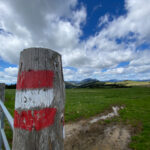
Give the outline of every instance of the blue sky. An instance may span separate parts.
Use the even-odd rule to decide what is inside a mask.
[[[110,18],[109,18],[111,21],[114,16],[116,17],[119,16],[123,14],[126,14],[126,10],[124,8],[124,1],[122,0],[112,0],[114,1],[106,0],[95,0],[93,1],[81,0],[78,2],[82,4],[86,7],[87,13],[87,18],[86,23],[83,27],[83,30],[84,34],[81,38],[86,39],[90,36],[88,35],[93,35],[100,30],[101,30],[101,27],[98,27],[99,22],[99,18],[105,15],[106,14],[111,14]]]
[[[54,50],[58,52],[62,55],[64,75],[65,80],[69,81],[72,80],[81,80],[87,78],[96,78],[103,81],[112,79],[125,80],[143,80],[150,79],[150,20],[150,0],[112,0],[114,1],[106,0],[96,0],[92,1],[82,0],[42,0],[44,1],[36,0],[31,1],[29,0],[5,0],[0,0],[0,77],[0,81],[8,84],[15,83],[17,79],[19,56],[20,52],[25,48],[34,47],[46,47]]]

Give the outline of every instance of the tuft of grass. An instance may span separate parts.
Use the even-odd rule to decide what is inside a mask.
[[[122,105],[126,107],[122,110],[120,110],[120,117],[113,118],[111,121],[124,122],[125,124],[129,124],[133,126],[135,129],[136,136],[135,133],[132,139],[132,143],[131,141],[130,146],[132,149],[141,150],[149,150],[150,146],[150,92],[150,88],[146,87],[131,87],[133,88],[129,88],[97,89],[67,89],[66,92],[65,118],[65,121],[68,122],[74,121],[85,118],[90,118],[88,117],[94,116],[105,111],[106,110],[110,109],[112,105]],[[6,90],[6,99],[5,104],[6,106],[13,116],[14,106],[15,90]],[[8,131],[7,136],[10,142],[12,139],[12,134],[9,133],[10,131],[9,129],[5,129]],[[110,123],[110,120],[107,120],[106,123]]]

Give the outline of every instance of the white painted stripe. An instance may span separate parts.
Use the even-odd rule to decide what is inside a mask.
[[[29,90],[21,91],[17,90],[16,92],[15,105],[15,109],[19,109],[17,108],[24,109],[28,109],[38,107],[42,108],[49,107],[51,104],[54,98],[53,89],[49,89],[44,91],[43,89],[38,89],[34,90]]]

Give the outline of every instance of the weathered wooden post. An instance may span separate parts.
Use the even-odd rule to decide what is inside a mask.
[[[4,83],[0,83],[0,98],[4,103],[5,99],[5,84]]]
[[[0,99],[3,103],[5,100],[5,84],[4,83],[0,83]],[[2,110],[1,109],[0,107],[0,129],[4,129],[4,114]],[[2,140],[1,131],[0,134],[0,150],[2,150]]]
[[[40,48],[31,48],[23,50],[21,53],[19,68],[17,84],[16,91],[15,106],[14,123],[13,146],[13,150],[64,150],[63,136],[64,100],[64,83],[63,78],[61,57],[58,53],[48,49]]]

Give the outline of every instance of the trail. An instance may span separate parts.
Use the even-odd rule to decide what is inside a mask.
[[[100,124],[99,121],[114,117],[119,115],[118,111],[121,109],[123,109],[123,107],[113,106],[112,109],[112,111],[104,115],[97,116],[92,118],[88,120],[82,120],[78,122],[65,125],[66,134],[65,143],[65,150],[129,150],[128,145],[130,141],[131,137],[129,128],[122,125],[110,123],[109,125],[107,124]]]

